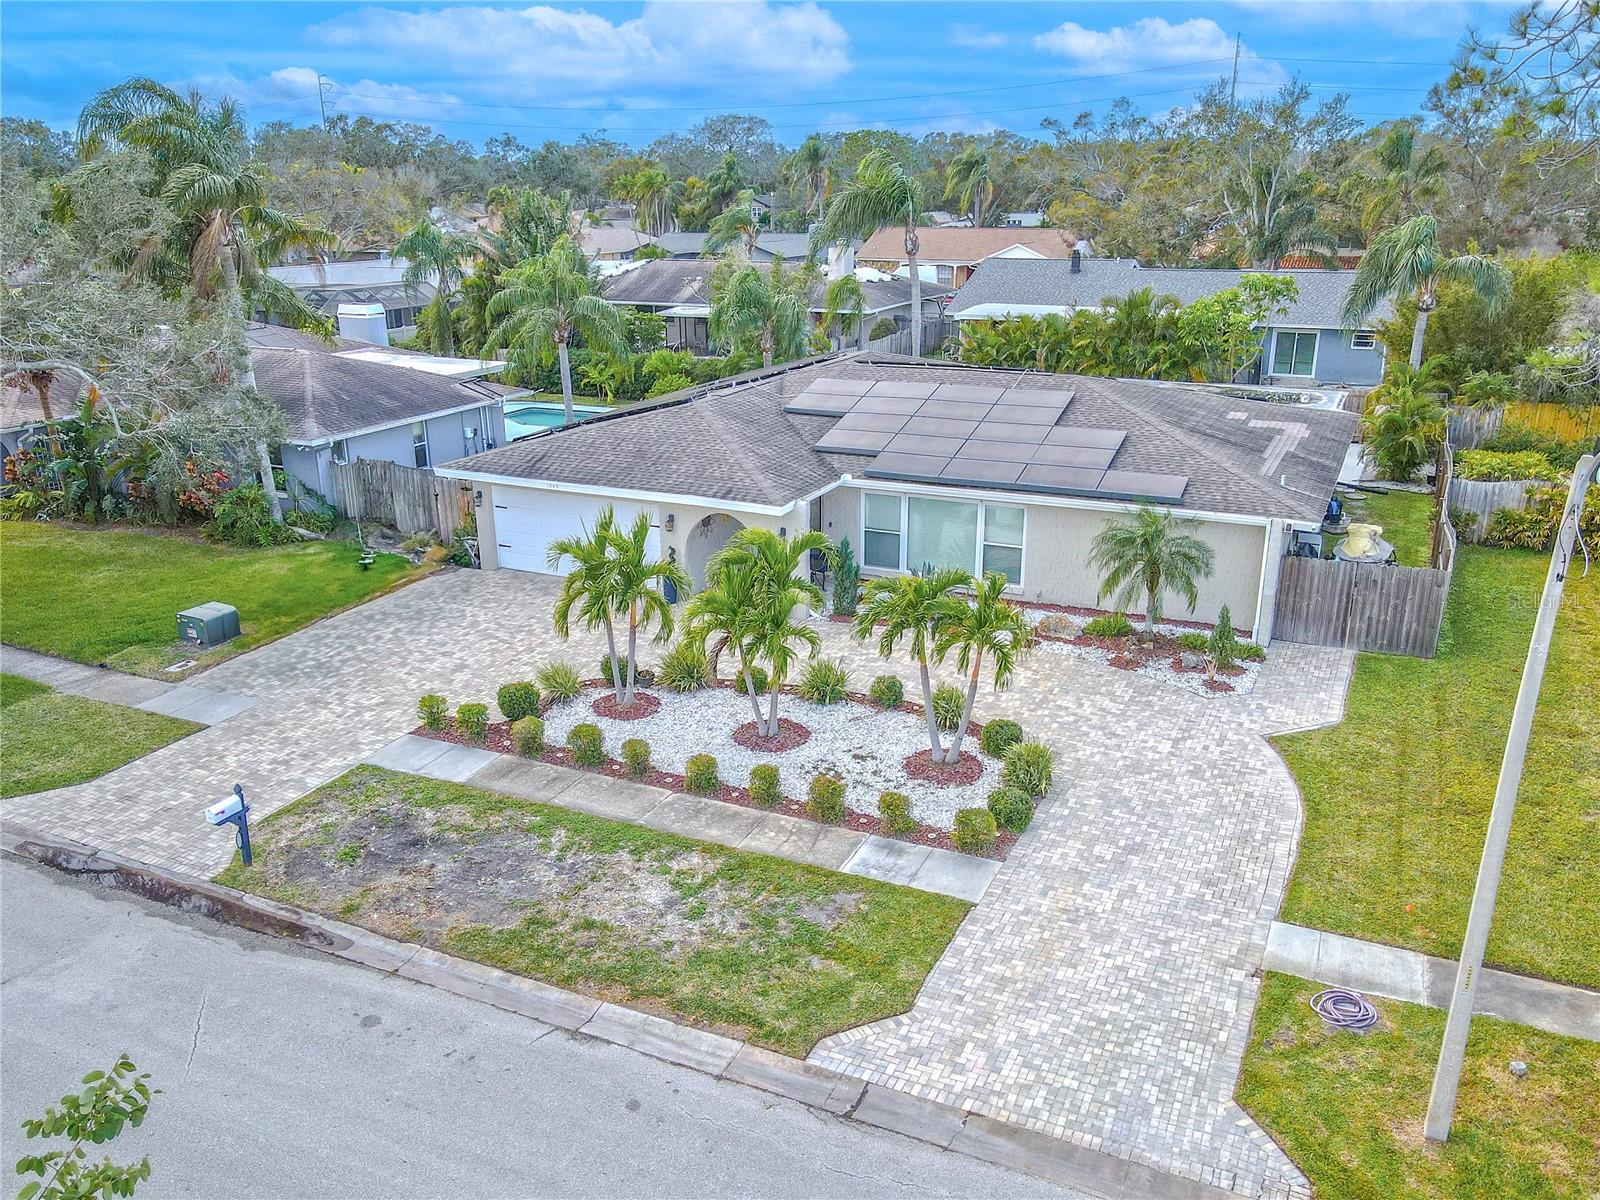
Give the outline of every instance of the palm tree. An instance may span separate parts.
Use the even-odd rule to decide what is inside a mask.
[[[805,211],[822,219],[829,182],[829,151],[827,145],[818,134],[810,134],[785,161],[782,168],[783,177],[790,187],[805,196]]]
[[[429,307],[434,311],[427,326],[431,334],[430,351],[440,355],[452,355],[455,349],[449,301],[467,273],[467,265],[483,248],[473,238],[443,230],[424,218],[404,234],[394,247],[394,257],[408,260],[402,277],[407,286],[432,283],[437,291]]]
[[[570,236],[562,235],[546,254],[523,264],[504,274],[502,290],[487,305],[487,317],[494,322],[482,353],[492,353],[496,347],[509,347],[513,363],[529,368],[535,355],[547,361],[552,350],[559,361],[566,425],[574,422],[572,381],[568,349],[573,336],[579,333],[590,348],[623,355],[627,349],[618,312],[601,298],[588,262]]]
[[[754,193],[747,189],[739,192],[729,207],[712,219],[704,245],[704,253],[708,256],[719,253],[728,246],[742,241],[745,258],[753,261],[761,229],[755,214]]]
[[[1184,597],[1192,613],[1198,600],[1197,580],[1211,575],[1215,554],[1209,545],[1186,531],[1199,526],[1191,520],[1176,521],[1170,512],[1143,506],[1128,518],[1108,524],[1094,539],[1089,562],[1104,573],[1098,596],[1100,600],[1115,592],[1114,603],[1120,611],[1130,611],[1142,596],[1145,602],[1145,633],[1151,638],[1162,615],[1162,598],[1169,589]]]
[[[686,593],[692,585],[688,575],[674,560],[649,558],[647,549],[651,526],[649,514],[641,511],[626,530],[615,527],[614,519],[607,534],[612,584],[609,589],[613,602],[627,615],[628,629],[626,675],[618,702],[629,707],[635,702],[636,657],[638,632],[653,621],[658,625],[655,640],[659,645],[670,640],[674,624],[672,608],[663,594],[662,585],[669,584]]]
[[[706,646],[714,671],[721,654],[731,648],[734,653],[738,672],[752,706],[758,730],[765,730],[765,721],[751,671],[761,621],[759,592],[755,567],[724,564],[716,572],[708,572],[707,586],[693,596],[685,612],[685,639]]]
[[[1280,176],[1266,163],[1259,163],[1247,173],[1242,222],[1246,253],[1257,270],[1277,270],[1282,259],[1291,254],[1307,255],[1332,267],[1337,246],[1337,234],[1320,221],[1316,196],[1318,177],[1308,170],[1286,178]]]
[[[1362,438],[1371,453],[1380,477],[1408,483],[1430,459],[1445,434],[1445,412],[1438,399],[1440,390],[1433,380],[1448,360],[1443,356],[1435,356],[1419,368],[1397,363],[1391,366],[1382,385],[1374,390],[1370,398],[1371,405],[1362,422]]]
[[[720,212],[729,205],[744,185],[735,156],[731,151],[726,151],[719,165],[708,173],[704,182],[706,203],[709,211]]]
[[[848,338],[860,328],[864,319],[866,298],[860,279],[853,273],[836,278],[828,284],[824,294],[824,310],[818,325],[823,350],[831,349],[831,344],[826,341],[837,323],[841,339]]]
[[[1008,582],[1002,573],[990,572],[975,584],[972,602],[953,607],[937,631],[933,653],[940,662],[954,649],[958,669],[967,674],[967,693],[961,719],[943,759],[949,765],[960,762],[962,744],[973,712],[985,655],[992,660],[994,686],[999,691],[1007,686],[1018,664],[1032,645],[1031,627],[1019,608],[1003,598]]]
[[[946,198],[956,199],[964,212],[970,214],[974,228],[982,226],[985,209],[994,196],[995,188],[990,172],[988,152],[981,146],[973,144],[955,156],[950,163],[947,172]]]
[[[1421,368],[1425,335],[1429,317],[1437,306],[1439,285],[1458,281],[1470,287],[1490,312],[1496,312],[1509,298],[1511,279],[1507,268],[1487,257],[1473,254],[1445,257],[1440,248],[1435,217],[1421,213],[1375,237],[1359,265],[1349,291],[1342,316],[1347,327],[1358,328],[1387,298],[1412,297],[1417,305],[1409,361],[1412,368]]]
[[[805,350],[809,316],[807,297],[784,270],[781,263],[775,261],[766,272],[752,264],[743,265],[715,285],[708,327],[712,338],[730,346],[743,339],[753,339],[759,347],[764,367],[799,357]]]
[[[286,317],[294,325],[328,334],[328,322],[283,283],[262,269],[296,247],[316,254],[333,243],[332,235],[311,223],[267,205],[267,180],[249,164],[249,146],[241,110],[228,98],[208,105],[196,91],[185,97],[150,78],[134,78],[99,93],[81,113],[78,129],[79,154],[90,160],[112,141],[145,150],[154,162],[162,199],[176,219],[162,243],[147,246],[134,267],[171,278],[183,270],[200,301],[217,298],[238,316],[235,350],[239,378],[252,391],[255,381],[244,333],[247,294],[252,306]],[[258,473],[275,522],[283,521],[266,443],[256,445]]]
[[[617,529],[614,509],[608,505],[599,512],[593,532],[556,540],[547,548],[547,565],[556,572],[566,559],[571,562],[553,611],[553,622],[556,632],[564,639],[569,637],[574,610],[586,630],[604,629],[612,673],[615,698],[621,703],[624,683],[616,651],[614,618],[618,610],[613,548]]]
[[[923,201],[919,183],[891,153],[883,149],[875,149],[864,155],[853,178],[839,192],[810,240],[814,258],[819,248],[851,239],[866,239],[883,226],[904,226],[904,247],[908,261],[912,303],[912,355],[920,357],[922,338],[922,291],[917,259],[919,247],[917,228],[923,214]]]
[[[1436,145],[1418,151],[1416,124],[1403,120],[1393,126],[1373,152],[1373,160],[1380,172],[1366,184],[1367,196],[1363,211],[1363,228],[1370,234],[1392,221],[1404,221],[1420,213],[1424,204],[1441,196],[1444,191],[1448,160],[1442,148]]]
[[[938,632],[958,605],[964,607],[966,602],[953,594],[974,585],[971,574],[958,568],[945,567],[918,574],[872,580],[867,586],[853,624],[854,637],[864,642],[876,632],[880,656],[890,658],[901,639],[909,639],[909,649],[919,668],[931,757],[934,762],[943,762],[944,753],[933,707],[930,662]]]
[[[661,166],[654,164],[643,168],[629,177],[623,190],[624,197],[635,203],[643,231],[653,235],[668,232],[673,224],[673,209],[676,191],[681,189]]]

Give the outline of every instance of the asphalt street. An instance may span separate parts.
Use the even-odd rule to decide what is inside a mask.
[[[508,1197],[1000,1197],[1073,1196],[1042,1181],[816,1112],[794,1102],[545,1026],[495,1008],[8,859],[0,861],[0,1144],[5,1168],[39,1144],[24,1141],[18,1125],[125,1049],[160,1089],[144,1128],[128,1131],[107,1149],[118,1162],[149,1155],[154,1173],[139,1197]]]

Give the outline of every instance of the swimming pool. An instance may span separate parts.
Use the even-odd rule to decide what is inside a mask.
[[[508,405],[505,412],[506,427],[508,440],[516,440],[548,428],[557,427],[564,423],[564,407],[561,403],[541,402],[529,402],[512,407]],[[579,422],[609,410],[605,407],[599,406],[574,404],[574,416]]]

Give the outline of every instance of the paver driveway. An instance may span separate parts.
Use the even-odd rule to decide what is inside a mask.
[[[1231,1100],[1258,987],[1255,977],[1292,860],[1301,817],[1295,785],[1263,735],[1338,719],[1353,655],[1279,644],[1250,696],[1210,699],[1065,656],[1039,654],[1005,695],[980,697],[980,716],[1012,715],[1058,754],[1057,780],[1034,823],[933,972],[911,1013],[827,1039],[811,1057],[837,1069],[1250,1194],[1281,1194],[1304,1186],[1303,1177]],[[602,648],[596,636],[561,644],[548,624],[555,584],[546,578],[505,572],[458,572],[430,578],[207,671],[195,683],[258,699],[252,709],[89,784],[5,803],[7,818],[174,868],[210,875],[232,855],[230,834],[206,827],[200,810],[239,780],[260,816],[339,774],[414,724],[416,696],[435,689],[454,701],[492,699],[496,687],[560,656],[588,667]],[[844,658],[859,681],[891,671],[913,683],[906,663],[885,664],[832,623],[823,626],[827,654]]]

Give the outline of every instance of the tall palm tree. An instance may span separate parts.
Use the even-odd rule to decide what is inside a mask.
[[[708,326],[711,337],[730,346],[744,339],[752,339],[759,347],[764,367],[795,358],[804,353],[808,330],[809,310],[804,289],[775,261],[766,272],[752,264],[745,264],[716,283]]]
[[[663,585],[668,584],[686,593],[692,585],[689,576],[674,560],[649,558],[650,516],[641,510],[627,529],[618,528],[613,521],[606,535],[611,562],[611,597],[620,610],[626,612],[628,627],[626,673],[619,701],[624,707],[634,704],[637,673],[637,640],[640,629],[655,622],[657,631],[654,639],[659,645],[670,640],[674,624],[672,607],[663,594]]]
[[[826,350],[832,347],[827,341],[837,323],[841,339],[849,337],[859,329],[864,322],[866,296],[859,278],[852,272],[833,280],[826,287],[823,298],[824,310],[818,325],[822,348]]]
[[[959,763],[962,743],[971,720],[986,654],[993,664],[993,679],[996,690],[1007,687],[1016,667],[1032,646],[1032,630],[1020,608],[1003,598],[1008,581],[1002,573],[990,572],[974,585],[972,603],[954,606],[937,631],[933,654],[941,662],[953,649],[959,670],[967,674],[967,692],[961,719],[945,752],[944,762],[951,764]]]
[[[971,215],[973,227],[982,227],[986,207],[993,199],[995,186],[991,176],[988,152],[981,146],[973,144],[955,156],[949,164],[946,177],[946,197],[957,200],[963,211]]]
[[[1379,173],[1368,181],[1366,201],[1363,210],[1363,227],[1369,235],[1391,222],[1407,220],[1418,214],[1426,204],[1444,193],[1448,160],[1442,148],[1435,144],[1419,150],[1417,143],[1418,130],[1413,122],[1403,121],[1393,125],[1371,155]]]
[[[958,568],[944,567],[921,574],[873,579],[864,592],[852,628],[855,637],[863,642],[877,633],[879,655],[888,659],[902,640],[909,640],[909,651],[918,664],[931,757],[934,762],[944,761],[944,752],[933,707],[930,663],[939,630],[958,607],[967,603],[954,594],[973,585],[972,575]]]
[[[1129,517],[1109,523],[1093,540],[1089,563],[1104,572],[1098,599],[1114,594],[1113,602],[1120,611],[1129,611],[1143,598],[1145,605],[1145,635],[1153,637],[1156,623],[1162,618],[1164,593],[1172,590],[1185,598],[1192,613],[1197,602],[1197,580],[1211,575],[1215,555],[1210,545],[1186,531],[1199,527],[1193,520],[1176,521],[1170,512],[1143,506]]]
[[[566,425],[574,423],[573,394],[568,345],[579,333],[590,348],[623,355],[627,349],[618,312],[598,295],[597,283],[582,252],[569,236],[563,234],[545,255],[522,264],[503,275],[503,289],[487,304],[487,317],[494,322],[482,352],[490,355],[498,347],[507,347],[518,366],[530,367],[535,357],[545,360],[553,351],[559,362]]]
[[[746,189],[738,192],[730,206],[711,220],[704,246],[704,253],[708,256],[720,253],[725,247],[741,242],[745,258],[753,261],[761,229],[755,214],[754,192]]]
[[[673,224],[673,209],[677,186],[662,166],[653,164],[637,171],[629,178],[623,190],[624,197],[634,202],[644,232],[654,235],[668,232]]]
[[[904,226],[904,247],[908,261],[913,314],[911,323],[913,356],[920,356],[922,340],[922,291],[917,256],[920,246],[916,229],[923,216],[923,200],[919,183],[891,153],[883,149],[875,149],[864,155],[853,178],[836,194],[826,216],[813,233],[810,245],[815,259],[818,250],[838,242],[868,238],[883,226]]]
[[[429,306],[433,311],[432,318],[427,324],[431,337],[430,351],[440,355],[453,355],[455,348],[449,301],[467,274],[467,266],[481,250],[480,244],[468,236],[443,230],[424,217],[400,238],[394,248],[395,257],[408,260],[402,276],[405,285],[433,284],[437,290]]]
[[[1413,298],[1416,310],[1409,361],[1412,368],[1421,368],[1427,322],[1437,305],[1439,285],[1457,281],[1469,286],[1492,314],[1504,305],[1510,295],[1511,276],[1505,266],[1479,254],[1446,257],[1439,244],[1436,219],[1428,214],[1420,214],[1383,232],[1374,239],[1358,266],[1342,315],[1348,328],[1358,328],[1387,298]]]
[[[704,180],[705,194],[708,211],[719,212],[728,206],[736,195],[745,186],[734,155],[731,150],[726,152],[719,165],[709,172]]]
[[[296,247],[317,254],[332,244],[332,235],[311,223],[267,205],[267,180],[250,165],[248,141],[241,110],[228,98],[208,105],[196,91],[184,96],[151,79],[139,77],[100,92],[81,113],[77,134],[81,156],[91,160],[111,142],[144,149],[155,164],[161,197],[176,218],[164,241],[145,248],[135,266],[158,276],[186,275],[200,301],[217,300],[232,309],[239,322],[234,351],[240,380],[252,391],[256,383],[244,332],[247,304],[283,316],[297,326],[328,334],[328,322],[293,291],[262,269]],[[263,441],[256,446],[258,472],[275,522],[283,521],[267,447]]]
[[[822,219],[829,183],[829,151],[827,145],[819,135],[811,133],[784,162],[782,169],[783,177],[790,187],[805,196],[805,211]]]
[[[552,542],[547,549],[547,565],[555,572],[569,559],[570,565],[552,613],[555,631],[564,639],[570,636],[572,621],[575,614],[587,630],[604,629],[616,700],[621,704],[624,682],[616,650],[615,619],[618,610],[613,548],[617,527],[614,509],[608,505],[600,511],[593,530]]]
[[[1338,235],[1321,221],[1316,194],[1319,178],[1309,169],[1287,177],[1273,171],[1268,163],[1257,163],[1246,172],[1238,222],[1244,235],[1246,253],[1257,270],[1276,270],[1283,258],[1291,254],[1305,255],[1321,261],[1325,266],[1333,266]]]
[[[1438,401],[1442,390],[1434,380],[1447,361],[1444,356],[1434,356],[1419,368],[1397,363],[1390,367],[1382,384],[1370,395],[1371,405],[1362,422],[1362,440],[1371,453],[1380,478],[1410,482],[1432,456],[1445,435],[1445,411]]]

